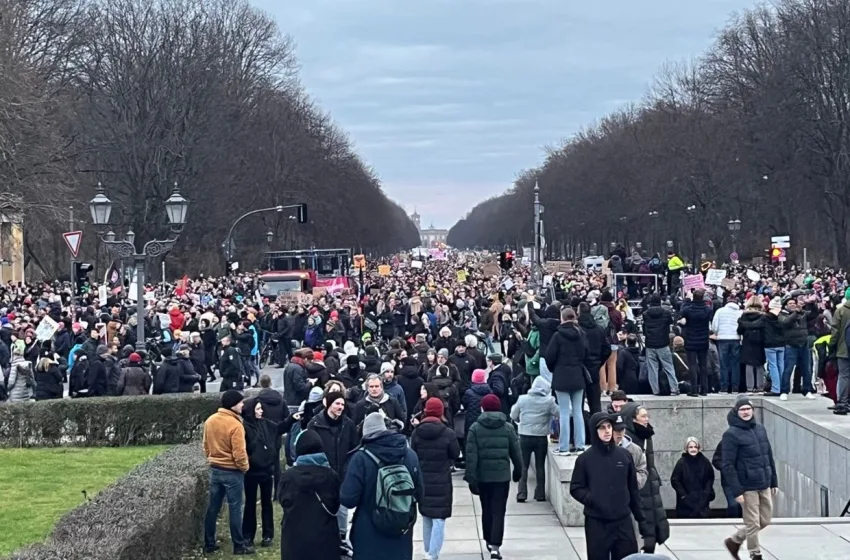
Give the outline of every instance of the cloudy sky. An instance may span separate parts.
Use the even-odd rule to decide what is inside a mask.
[[[666,61],[684,61],[702,52],[734,11],[751,7],[753,0],[251,0],[275,16],[282,29],[296,40],[303,84],[353,140],[359,154],[380,173],[386,193],[411,211],[416,206],[426,226],[449,227],[480,201],[500,193],[510,186],[517,172],[541,163],[543,146],[552,145],[615,108],[643,97],[655,71]]]

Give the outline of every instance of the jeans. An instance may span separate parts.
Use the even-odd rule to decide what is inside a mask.
[[[485,337],[483,342],[489,354],[495,353],[495,349],[493,343],[493,338],[491,333],[485,333]]]
[[[781,383],[780,392],[786,394],[790,393],[791,385],[791,376],[796,366],[797,372],[801,379],[801,389],[803,394],[814,393],[811,382],[811,354],[807,346],[785,346],[784,366]]]
[[[245,479],[245,507],[242,525],[242,532],[245,542],[250,545],[254,542],[257,526],[257,518],[256,513],[258,492],[261,500],[262,539],[274,539],[274,531],[273,506],[272,498],[273,490],[273,478],[257,478],[246,474]]]
[[[532,454],[534,455],[536,480],[536,485],[534,495],[535,500],[545,499],[545,465],[548,442],[546,436],[538,436],[520,435],[519,438],[523,465],[522,470],[522,476],[519,482],[517,497],[519,499],[527,499],[527,495],[528,471]]]
[[[244,476],[242,472],[210,468],[210,501],[206,512],[204,524],[204,540],[205,548],[212,549],[216,543],[216,525],[218,516],[225,498],[227,498],[229,518],[230,534],[234,550],[245,547],[242,532],[242,517]]]
[[[678,394],[678,382],[675,373],[672,357],[672,351],[668,346],[661,348],[646,348],[646,361],[648,368],[648,375],[651,388],[654,395],[658,395],[660,391],[658,365],[660,364],[667,378],[670,390],[672,395]]]
[[[337,515],[338,526],[339,532],[341,536],[343,541],[347,541],[348,527],[348,516],[349,510],[340,504],[340,506]]]
[[[764,367],[761,365],[745,365],[747,390],[750,392],[758,392],[762,390],[764,384],[764,380],[763,376],[764,372]]]
[[[445,533],[445,519],[435,519],[422,515],[423,526],[423,545],[426,556],[432,560],[438,560],[443,545]]]
[[[540,359],[539,366],[540,376],[544,379],[551,385],[552,375],[550,371],[546,362],[545,358],[541,357]]]
[[[740,383],[740,342],[737,340],[718,340],[717,346],[720,363],[720,389],[722,393],[726,391],[736,393],[738,392]]]
[[[836,406],[841,406],[844,408],[850,407],[850,359],[844,358],[838,358],[837,362],[838,368],[838,375],[836,391],[837,393],[837,399]]]
[[[572,418],[575,431],[575,445],[576,449],[583,449],[585,445],[585,434],[583,418],[583,391],[566,392],[556,391],[560,413],[560,424],[559,447],[560,452],[569,452],[570,430],[570,418]]]
[[[771,381],[771,393],[780,394],[782,376],[784,368],[785,356],[785,347],[778,347],[776,348],[765,348],[765,352],[768,366],[768,374]]]

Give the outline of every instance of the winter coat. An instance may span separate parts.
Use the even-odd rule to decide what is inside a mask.
[[[547,360],[547,365],[550,363],[546,357],[546,351],[551,340],[560,327],[560,310],[557,306],[553,305],[548,306],[545,310],[542,317],[539,316],[534,308],[533,304],[529,304],[528,307],[529,318],[531,323],[536,326],[539,332],[539,344],[540,356]],[[550,372],[553,368],[549,367]]]
[[[400,404],[396,399],[385,392],[379,402],[375,402],[370,399],[368,395],[356,404],[354,409],[353,418],[355,424],[359,431],[366,416],[372,412],[382,411],[385,416],[392,420],[397,420],[403,423],[405,422],[405,417]]]
[[[669,340],[670,328],[673,323],[672,314],[660,305],[650,305],[648,309],[642,314],[643,324],[643,331],[645,338],[645,344],[646,348],[659,349],[669,345]]]
[[[640,491],[641,507],[645,520],[647,529],[654,537],[654,544],[662,544],[670,537],[670,530],[660,491],[662,482],[655,465],[652,439],[653,431],[651,426],[645,428],[634,421],[634,417],[640,405],[636,403],[627,403],[621,410],[622,416],[626,425],[626,434],[631,440],[633,445],[636,445],[643,450],[646,457],[648,478],[646,483]],[[649,540],[645,536],[644,545]]]
[[[403,364],[396,378],[397,382],[402,388],[405,398],[406,409],[408,413],[407,422],[420,397],[421,388],[424,382],[418,371],[418,363],[415,358],[409,357],[403,360]]]
[[[34,398],[36,388],[36,384],[31,362],[27,361],[20,356],[15,356],[12,360],[10,373],[7,384],[7,389],[9,397],[9,402],[14,402],[27,401]]]
[[[742,314],[738,320],[737,334],[743,337],[740,352],[740,363],[744,365],[763,366],[766,360],[764,348],[765,330],[765,314],[757,311],[747,311]]]
[[[523,466],[517,434],[501,412],[482,412],[477,421],[472,426],[467,434],[466,441],[466,469],[464,479],[471,485],[476,485],[480,483],[509,482],[512,476],[511,463],[513,463],[513,472],[520,472]]]
[[[587,349],[584,364],[595,384],[599,382],[599,372],[601,367],[608,359],[611,353],[611,343],[608,341],[606,333],[598,325],[590,315],[580,315],[578,318],[578,325],[583,331]]]
[[[717,340],[738,341],[739,332],[738,334],[739,319],[742,315],[739,305],[735,301],[730,301],[724,306],[717,310],[712,321],[711,329],[715,334]]]
[[[254,412],[255,403],[252,398],[249,406],[247,402],[243,409],[246,449],[248,455],[249,469],[245,475],[256,479],[266,480],[272,477],[275,470],[275,461],[279,461],[278,449],[276,445],[277,435],[277,426],[272,422],[264,418],[257,419]]]
[[[550,420],[559,415],[559,409],[552,394],[549,383],[541,377],[536,377],[531,388],[527,394],[520,396],[511,409],[510,416],[513,421],[518,423],[518,434],[529,436],[549,436]]]
[[[105,360],[97,356],[94,360],[90,360],[85,387],[88,391],[85,396],[90,397],[107,396],[107,378],[108,372],[114,362],[111,358]]]
[[[435,519],[447,519],[452,515],[453,486],[451,468],[460,453],[457,435],[437,418],[424,418],[413,432],[410,443],[411,448],[417,455],[422,473],[424,484],[423,496],[419,504],[419,514]]]
[[[481,401],[487,394],[492,394],[492,390],[489,384],[484,383],[472,384],[465,392],[462,399],[462,403],[465,410],[465,434],[468,433],[470,428],[475,422],[481,414]]]
[[[408,420],[407,398],[404,390],[398,383],[394,377],[390,382],[384,381],[384,391],[398,402],[402,415],[400,419],[406,423]]]
[[[352,420],[344,414],[338,419],[331,419],[325,410],[312,418],[308,424],[307,429],[314,429],[322,439],[323,449],[331,467],[342,479],[345,477],[349,459],[349,454],[360,445],[356,427]]]
[[[784,330],[785,345],[791,347],[806,347],[808,339],[808,331],[805,313],[797,312],[790,312],[783,310],[779,316],[779,322]]]
[[[380,558],[399,560],[413,560],[413,536],[415,529],[399,537],[389,537],[378,531],[374,525],[372,519],[376,506],[378,464],[362,450],[353,454],[340,491],[340,504],[348,509],[356,508],[351,527],[350,539],[354,549],[353,560],[374,560]],[[420,502],[423,496],[424,483],[417,455],[407,445],[407,440],[402,434],[384,431],[365,441],[362,446],[386,464],[402,464],[408,469],[415,487],[415,501]]]
[[[34,376],[36,385],[35,392],[35,400],[39,400],[61,399],[64,394],[64,389],[62,379],[62,375],[56,362],[47,358],[43,358],[36,368]]]
[[[281,522],[281,559],[339,560],[341,543],[336,515],[339,508],[340,477],[332,468],[318,464],[293,465],[282,473],[278,489],[278,498],[283,509],[283,516]]]
[[[150,374],[143,368],[139,365],[131,365],[122,369],[117,387],[117,394],[120,396],[137,396],[149,394],[152,382]]]
[[[686,322],[682,330],[685,341],[685,350],[691,352],[702,352],[708,350],[709,342],[711,313],[711,309],[703,302],[688,302],[684,303],[680,311],[680,315],[685,318]]]
[[[110,355],[103,361],[106,374],[106,381],[107,395],[112,396],[116,396],[118,383],[120,377],[121,369],[115,357]]]
[[[506,417],[510,415],[511,406],[510,395],[511,386],[510,384],[512,376],[510,368],[505,364],[500,364],[490,372],[486,381],[492,390],[493,394],[500,398],[501,411]]]
[[[546,349],[545,357],[548,368],[552,374],[552,389],[556,391],[567,392],[583,391],[587,385],[584,368],[587,352],[587,344],[583,332],[575,323],[563,323],[556,332]]]
[[[728,429],[724,433],[721,441],[722,451],[722,479],[725,486],[734,497],[740,496],[747,491],[758,491],[778,487],[776,468],[771,445],[764,426],[756,422],[754,418],[749,421],[742,420],[734,409],[727,414]]]
[[[784,329],[777,316],[772,313],[767,313],[764,317],[764,348],[783,348],[785,345],[785,334]]]
[[[307,379],[307,371],[296,359],[292,359],[286,366],[283,371],[284,393],[284,398],[288,406],[299,406],[301,402],[306,400],[310,392],[311,386]]]
[[[716,496],[713,487],[715,478],[714,471],[710,462],[701,452],[694,456],[685,452],[675,465],[671,478],[671,484],[676,493],[676,506],[677,518],[683,519],[692,518],[710,518],[710,504]]]
[[[831,346],[836,347],[836,357],[841,358],[848,358],[848,354],[847,341],[845,339],[845,331],[849,320],[850,322],[850,300],[845,299],[840,305],[836,307],[834,314],[831,321]]]
[[[453,354],[449,357],[448,362],[456,367],[457,369],[461,384],[460,390],[470,385],[472,373],[477,366],[476,363],[475,358],[466,352],[462,354]]]

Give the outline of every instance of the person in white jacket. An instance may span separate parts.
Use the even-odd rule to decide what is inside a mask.
[[[730,299],[721,309],[717,310],[712,321],[711,329],[717,344],[720,363],[720,392],[736,393],[739,391],[740,377],[740,337],[737,332],[739,319],[743,313],[736,301]]]

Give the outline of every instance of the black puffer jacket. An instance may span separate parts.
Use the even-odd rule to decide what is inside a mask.
[[[742,336],[742,343],[740,351],[740,363],[744,365],[760,366],[764,365],[766,358],[764,349],[765,347],[765,314],[758,311],[745,311],[738,320],[738,324],[737,333]]]
[[[460,450],[457,437],[454,431],[445,426],[438,418],[425,418],[414,431],[411,438],[411,449],[417,454],[424,479],[424,494],[419,504],[419,514],[435,519],[448,519],[452,513],[453,487],[451,473],[451,467],[459,456]]]
[[[605,332],[597,324],[589,314],[581,314],[578,319],[578,323],[584,332],[587,350],[584,363],[589,372],[591,377],[595,383],[599,383],[599,372],[602,364],[607,361],[611,353],[611,345],[608,341]]]
[[[344,414],[337,419],[331,419],[326,410],[312,417],[307,427],[316,431],[322,440],[322,446],[331,468],[339,475],[340,479],[344,479],[350,453],[359,446],[359,440],[355,424]]]
[[[807,346],[808,334],[808,330],[806,314],[798,312],[790,312],[783,310],[779,316],[779,324],[784,328],[786,346],[799,347]]]
[[[733,409],[726,415],[729,427],[723,435],[721,442],[722,450],[722,478],[724,486],[736,497],[747,491],[757,491],[778,487],[777,474],[771,445],[764,427],[753,419],[745,421],[738,416],[737,411]]]
[[[398,383],[402,388],[404,392],[406,403],[406,409],[410,416],[420,398],[421,387],[425,382],[419,374],[419,364],[415,357],[408,356],[402,360],[402,365],[396,377]]]
[[[648,309],[642,314],[643,324],[643,331],[645,338],[645,347],[653,349],[657,349],[669,346],[669,342],[670,327],[673,322],[671,313],[660,305],[650,305]]]
[[[481,414],[481,401],[485,395],[492,394],[492,389],[488,383],[479,383],[477,384],[472,384],[466,391],[463,396],[462,401],[465,411],[465,432],[466,434]]]
[[[654,431],[651,425],[645,427],[633,421],[640,406],[638,403],[628,403],[620,410],[626,425],[626,433],[633,443],[644,451],[647,463],[648,478],[644,487],[640,489],[641,507],[645,520],[647,531],[654,536],[654,545],[662,544],[670,537],[670,530],[662,500],[660,490],[662,482],[655,465],[652,437]],[[644,536],[644,545],[648,544],[648,538]]]
[[[764,348],[775,348],[784,347],[785,343],[785,335],[784,330],[777,316],[772,313],[767,313],[764,317]]]
[[[671,478],[671,484],[676,493],[676,506],[677,518],[685,519],[690,518],[710,518],[710,504],[716,496],[713,487],[715,478],[714,471],[710,462],[701,452],[694,456],[685,452],[675,466]]]
[[[712,312],[711,308],[707,306],[703,300],[696,302],[688,302],[683,305],[680,312],[681,316],[686,319],[686,323],[683,329],[683,336],[685,340],[685,347],[686,351],[696,352],[707,351],[709,346],[710,324]]]
[[[64,388],[62,384],[62,376],[57,363],[47,358],[43,358],[36,369],[34,376],[36,386],[34,398],[37,400],[62,399],[64,392]]]
[[[559,328],[546,349],[545,358],[549,369],[552,373],[552,389],[556,391],[571,392],[584,390],[587,384],[584,373],[587,345],[583,331],[574,323],[564,323]]]
[[[540,356],[545,358],[548,346],[553,337],[560,327],[560,308],[555,305],[548,306],[544,312],[542,317],[538,315],[532,304],[529,304],[528,310],[531,323],[537,327],[539,332],[539,344]],[[551,372],[551,367],[547,358],[547,364]]]

